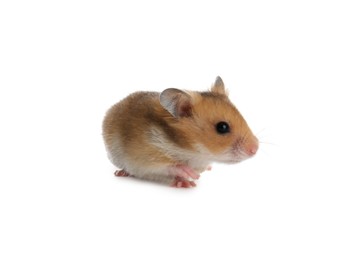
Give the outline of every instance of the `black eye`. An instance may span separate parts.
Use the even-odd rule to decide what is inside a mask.
[[[225,122],[220,122],[216,124],[216,131],[220,134],[225,134],[229,132],[230,132],[230,128],[228,124]]]

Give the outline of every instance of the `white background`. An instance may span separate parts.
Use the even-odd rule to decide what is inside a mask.
[[[308,259],[362,259],[362,171],[361,162],[362,12],[360,1],[80,1],[5,1],[0,3],[0,232],[0,259],[169,259]],[[131,92],[139,90],[161,90],[171,87],[199,90],[206,90],[217,75],[221,76],[230,92],[230,97],[263,143],[256,157],[238,165],[214,165],[213,171],[204,174],[195,189],[175,189],[151,183],[113,176],[114,168],[107,159],[101,136],[101,122],[107,108]]]

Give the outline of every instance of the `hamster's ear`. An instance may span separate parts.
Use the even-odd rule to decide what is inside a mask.
[[[213,92],[224,95],[227,95],[227,92],[226,92],[224,84],[220,76],[217,76],[213,85],[211,88],[211,92]]]
[[[178,89],[173,88],[169,88],[161,92],[159,99],[160,99],[160,101],[161,105],[172,115],[176,118],[183,117],[187,117],[191,116],[192,109],[191,104],[191,96],[185,92]]]

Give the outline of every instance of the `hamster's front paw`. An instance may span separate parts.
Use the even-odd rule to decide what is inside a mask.
[[[200,175],[199,173],[198,173],[190,167],[186,165],[178,165],[174,166],[171,166],[169,169],[169,175],[182,178],[185,179],[199,179]]]
[[[196,185],[194,181],[191,181],[181,177],[177,176],[176,176],[174,180],[171,184],[171,187],[182,188],[186,188],[195,187]]]
[[[200,175],[200,174],[190,167],[186,165],[177,165],[175,166],[171,166],[169,169],[169,174],[170,176],[174,176],[174,179],[171,184],[172,187],[182,188],[186,188],[195,187],[196,185],[194,181],[192,180],[199,179]]]

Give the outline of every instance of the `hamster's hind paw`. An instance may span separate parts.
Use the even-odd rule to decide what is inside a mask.
[[[196,183],[192,181],[190,181],[184,178],[178,176],[177,175],[171,185],[171,187],[182,188],[188,188],[195,187],[196,185]]]
[[[118,177],[126,177],[130,176],[130,174],[124,170],[119,170],[115,171],[114,175]]]

